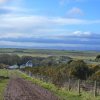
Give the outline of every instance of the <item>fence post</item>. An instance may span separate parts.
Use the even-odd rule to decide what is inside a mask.
[[[94,84],[94,96],[97,96],[97,81],[95,81]]]
[[[80,80],[78,80],[78,94],[81,95],[80,86]]]

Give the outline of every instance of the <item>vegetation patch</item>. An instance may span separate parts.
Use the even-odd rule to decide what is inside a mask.
[[[25,79],[34,83],[35,84],[37,84],[41,86],[46,89],[48,89],[48,90],[53,92],[58,96],[60,96],[58,97],[62,99],[60,100],[99,100],[100,98],[100,96],[96,97],[92,96],[91,94],[86,92],[82,92],[81,96],[77,94],[79,93],[75,91],[68,91],[67,89],[63,88],[59,88],[55,86],[55,85],[51,83],[47,83],[35,78],[30,77],[27,75],[21,72],[19,72],[20,76]]]
[[[4,100],[4,94],[7,84],[9,80],[9,76],[8,76],[10,72],[10,71],[2,69],[1,71],[0,69],[0,100]]]

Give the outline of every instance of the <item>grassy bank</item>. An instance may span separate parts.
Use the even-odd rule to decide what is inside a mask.
[[[54,84],[50,83],[47,83],[35,78],[30,77],[27,75],[21,72],[19,72],[21,77],[27,80],[32,81],[32,82],[41,86],[46,89],[49,89],[47,90],[54,92],[52,93],[56,93],[54,94],[60,97],[59,98],[62,100],[100,100],[100,96],[95,97],[91,94],[86,92],[82,92],[81,96],[79,96],[77,91],[70,91],[70,93],[67,89],[63,88],[57,88]]]
[[[3,79],[5,80],[1,80],[0,83],[0,100],[5,100],[3,99],[4,97],[4,92],[6,88],[8,81],[8,79]]]
[[[6,88],[7,84],[9,80],[10,71],[8,70],[3,69],[1,70],[0,71],[0,100],[5,100],[3,99],[4,95],[4,92]]]

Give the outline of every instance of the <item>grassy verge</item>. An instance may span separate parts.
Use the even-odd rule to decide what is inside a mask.
[[[4,100],[4,92],[6,88],[8,81],[8,79],[3,79],[5,80],[0,81],[0,100]]]
[[[9,80],[9,78],[8,78],[10,74],[10,71],[9,71],[5,69],[0,69],[0,100],[4,100],[4,92],[6,88],[7,84]]]
[[[93,97],[92,94],[84,92],[83,91],[80,97],[76,91],[69,91],[71,92],[68,91],[64,88],[57,88],[54,84],[50,83],[47,83],[35,78],[30,77],[27,75],[21,72],[19,72],[21,77],[25,79],[33,82],[34,83],[39,85],[44,88],[49,90],[50,91],[51,91],[57,95],[57,97],[58,95],[60,99],[63,100],[100,100],[100,96],[96,97]]]

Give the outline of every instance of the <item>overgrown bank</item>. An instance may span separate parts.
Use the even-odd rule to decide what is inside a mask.
[[[61,100],[99,100],[100,98],[100,96],[95,97],[89,93],[85,92],[82,92],[80,96],[77,91],[69,91],[65,88],[59,88],[55,86],[55,85],[51,83],[47,83],[35,78],[29,76],[24,73],[20,72],[20,76],[27,80],[32,81],[32,82],[41,86],[44,88],[45,88],[53,92],[58,96],[59,96]]]

